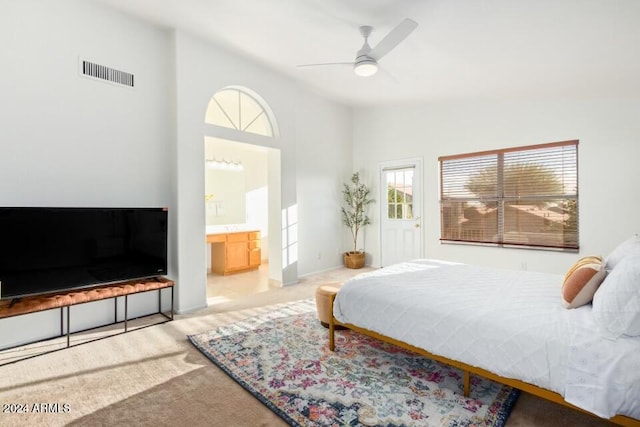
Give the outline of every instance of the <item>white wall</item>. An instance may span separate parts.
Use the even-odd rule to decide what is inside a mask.
[[[169,38],[166,32],[97,5],[79,0],[28,0],[3,2],[0,11],[0,39],[3,45],[0,55],[0,112],[0,204],[4,206],[168,206],[170,217],[176,213],[172,192],[172,151],[171,76]],[[3,321],[1,325],[0,346],[21,342],[30,336],[45,336],[57,333],[58,317],[55,311]],[[135,74],[135,88],[128,88],[80,77],[78,57]],[[97,303],[88,307],[98,322],[111,319],[114,310],[110,304]],[[75,326],[89,326],[92,318],[73,314],[88,310],[83,307],[72,310],[72,321]],[[145,311],[157,301],[152,295],[132,312]],[[170,240],[170,257],[176,252]],[[95,314],[104,312],[104,320]],[[175,272],[170,265],[170,276]]]
[[[298,245],[298,257],[285,267],[283,277],[285,284],[295,283],[299,275],[340,265],[332,255],[309,263],[318,251],[329,255],[341,244],[342,235],[334,233],[336,220],[328,217],[333,209],[318,215],[314,206],[318,200],[334,200],[335,190],[350,170],[350,110],[306,92],[291,80],[239,56],[185,34],[167,30],[91,2],[79,0],[26,0],[1,3],[0,12],[0,67],[2,74],[0,81],[0,204],[9,206],[168,206],[171,225],[169,240],[170,277],[176,280],[176,309],[182,313],[206,306],[206,254],[203,242],[205,227],[204,190],[204,117],[208,101],[217,90],[229,85],[245,86],[259,93],[270,105],[278,121],[279,138],[271,143],[281,150],[280,156],[269,156],[270,164],[281,165],[281,195],[268,197],[285,207],[300,210],[297,233],[313,246]],[[57,334],[58,317],[55,312],[0,321],[0,348],[32,338]],[[127,89],[78,76],[78,57],[135,74],[136,88]],[[113,311],[100,302],[98,308],[74,317],[82,326],[103,321]],[[305,154],[298,160],[298,153],[324,149],[323,159],[331,164],[319,167]],[[131,309],[136,315],[158,301],[152,296]],[[271,253],[270,260],[280,261],[280,253]],[[269,214],[280,218],[280,208]],[[314,190],[313,197],[306,197],[307,190]],[[46,328],[40,319],[46,316]],[[94,320],[94,313],[104,313]],[[299,198],[300,189],[306,194]]]
[[[342,183],[351,176],[352,160],[351,144],[353,132],[351,111],[344,109],[336,109],[331,103],[309,95],[304,95],[299,99],[304,108],[298,109],[296,135],[303,148],[298,150],[297,165],[299,171],[297,179],[300,226],[299,237],[300,252],[299,257],[300,274],[307,274],[343,265],[342,254],[348,247],[346,238],[347,228],[342,224],[340,213]],[[313,218],[317,223],[307,224],[308,218]]]
[[[245,178],[245,171],[217,170],[206,168],[205,179],[205,195],[212,198],[205,203],[206,225],[243,224],[246,222]]]
[[[605,255],[621,241],[640,230],[637,214],[640,209],[636,186],[640,178],[640,145],[637,140],[640,133],[640,99],[528,99],[523,100],[467,101],[360,109],[354,113],[354,165],[375,176],[380,161],[422,156],[424,161],[424,224],[425,256],[521,270],[524,262],[529,270],[564,273],[580,255]],[[547,251],[440,244],[438,156],[566,140],[579,139],[580,254]],[[379,226],[379,203],[375,205],[372,225],[367,230],[367,250],[371,252],[373,265],[379,265],[380,245],[377,230]],[[378,194],[377,183],[373,194]]]
[[[1,123],[0,190],[3,205],[70,206],[101,205],[113,206],[168,205],[170,200],[168,185],[172,178],[166,169],[170,167],[171,123],[169,97],[169,56],[166,33],[96,6],[85,5],[82,1],[65,0],[56,2],[27,0],[23,2],[9,2],[0,13],[0,34],[4,47],[0,56],[2,75],[0,82]],[[134,89],[79,77],[79,57],[133,73],[137,81]]]

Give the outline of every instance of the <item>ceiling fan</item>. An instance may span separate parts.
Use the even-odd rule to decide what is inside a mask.
[[[378,70],[378,61],[392,50],[414,31],[418,23],[408,18],[406,18],[392,30],[373,48],[368,44],[368,39],[373,30],[372,26],[360,26],[360,32],[364,38],[364,43],[356,55],[355,61],[351,62],[346,62],[324,63],[298,65],[298,67],[308,67],[334,65],[352,65],[356,75],[366,77],[374,75]]]

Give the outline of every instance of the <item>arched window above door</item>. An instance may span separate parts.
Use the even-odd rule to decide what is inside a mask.
[[[274,137],[274,130],[269,115],[258,99],[247,91],[237,88],[230,87],[218,91],[211,99],[208,105],[205,118],[206,123],[233,129],[243,132],[247,132],[269,137]]]

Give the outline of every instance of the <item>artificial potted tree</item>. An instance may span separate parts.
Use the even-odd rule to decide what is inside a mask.
[[[370,191],[368,187],[360,181],[360,177],[358,171],[351,176],[351,186],[344,182],[342,191],[344,202],[342,213],[343,223],[350,229],[353,240],[353,250],[344,253],[344,265],[349,268],[362,268],[365,263],[365,252],[358,250],[357,244],[359,231],[366,225],[370,224],[370,220],[366,213],[366,207],[375,201],[369,197]]]

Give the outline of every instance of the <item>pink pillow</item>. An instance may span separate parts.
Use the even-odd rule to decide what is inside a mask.
[[[606,275],[606,271],[600,257],[590,256],[581,259],[573,265],[566,275],[562,288],[562,295],[563,305],[567,308],[576,308],[590,303],[593,299],[593,297]]]

